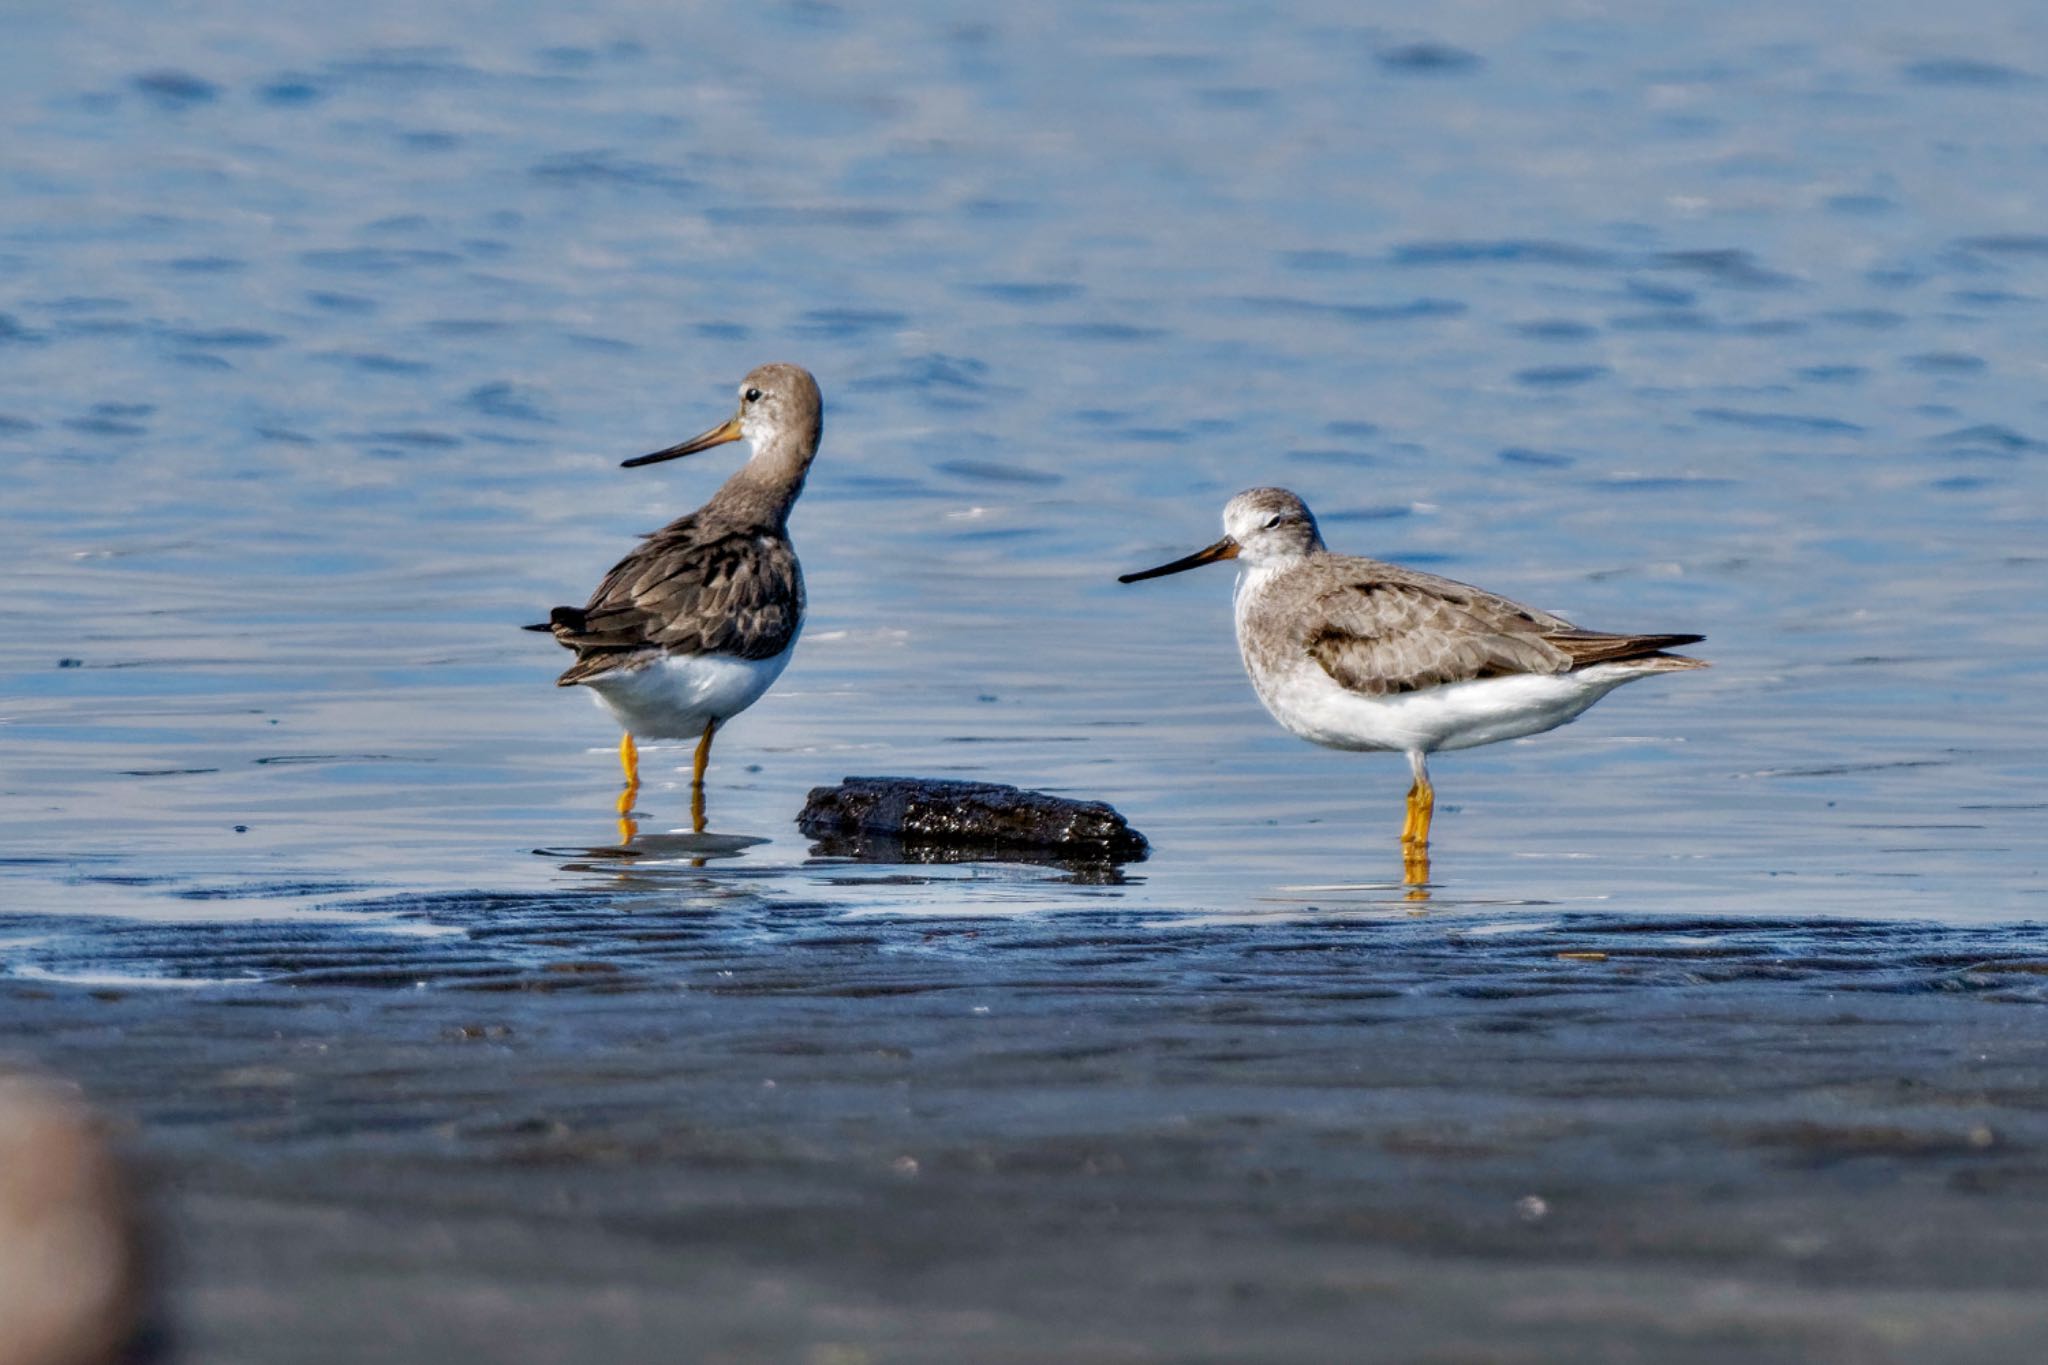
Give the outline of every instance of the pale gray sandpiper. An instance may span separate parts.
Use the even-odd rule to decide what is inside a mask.
[[[740,383],[737,412],[730,420],[686,442],[624,462],[626,468],[657,463],[737,440],[749,443],[752,456],[703,506],[654,532],[609,572],[583,607],[554,607],[548,622],[527,629],[548,631],[577,658],[557,679],[558,686],[585,686],[625,731],[619,749],[627,786],[619,801],[623,840],[633,837],[629,815],[638,790],[637,740],[696,738],[692,783],[692,823],[703,832],[703,781],[714,734],[721,725],[757,701],[778,678],[791,656],[802,626],[805,587],[786,523],[820,443],[822,399],[813,375],[792,364],[768,364],[755,369]]]
[[[1328,552],[1309,508],[1292,491],[1256,487],[1231,498],[1223,513],[1224,537],[1193,555],[1119,579],[1126,584],[1232,558],[1241,561],[1234,597],[1236,634],[1245,666],[1264,707],[1291,733],[1328,748],[1405,752],[1413,773],[1403,837],[1410,882],[1427,881],[1426,851],[1434,805],[1426,755],[1536,734],[1572,721],[1613,688],[1648,675],[1706,667],[1704,660],[1663,652],[1705,638],[1695,634],[1613,634],[1583,630],[1563,619],[1469,585],[1374,560]]]

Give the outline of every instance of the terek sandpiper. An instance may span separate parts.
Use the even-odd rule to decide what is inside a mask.
[[[577,658],[556,680],[560,686],[585,686],[625,730],[619,752],[627,786],[618,803],[624,840],[632,837],[630,814],[638,790],[637,739],[697,738],[692,781],[692,824],[703,832],[703,779],[714,734],[720,726],[758,700],[783,672],[803,625],[804,585],[786,524],[817,450],[822,428],[822,399],[813,375],[792,364],[768,364],[755,369],[740,383],[738,410],[731,420],[678,445],[624,462],[630,468],[678,458],[724,443],[745,440],[753,454],[704,505],[653,533],[608,573],[584,607],[554,607],[547,623],[527,628],[550,633]]]
[[[1234,597],[1236,634],[1244,664],[1263,706],[1290,732],[1319,745],[1348,750],[1404,752],[1414,773],[1402,837],[1410,884],[1427,882],[1426,851],[1434,807],[1426,755],[1532,735],[1569,723],[1616,686],[1649,675],[1706,667],[1705,661],[1662,651],[1702,640],[1697,634],[1613,634],[1582,630],[1563,619],[1472,586],[1382,562],[1328,552],[1309,508],[1291,491],[1267,487],[1242,491],[1224,507],[1224,537],[1191,556],[1119,578],[1124,584],[1236,558],[1241,564]]]

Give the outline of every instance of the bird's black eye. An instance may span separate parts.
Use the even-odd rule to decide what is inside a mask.
[[[748,388],[743,396],[745,402],[752,403],[758,401],[762,396],[761,391],[757,388]]]
[[[1275,513],[1268,518],[1264,524],[1264,529],[1276,529],[1285,519],[1285,514],[1281,513]]]

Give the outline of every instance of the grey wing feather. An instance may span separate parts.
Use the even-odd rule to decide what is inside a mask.
[[[1565,620],[1464,583],[1368,561],[1351,561],[1336,582],[1314,596],[1300,631],[1301,643],[1326,673],[1346,689],[1368,695],[1398,694],[1446,684],[1516,674],[1555,674],[1598,662],[1651,657],[1664,648],[1700,639],[1684,635],[1617,635],[1581,630]]]
[[[727,654],[744,659],[766,659],[781,653],[795,636],[803,606],[803,585],[795,554],[787,541],[754,528],[720,529],[704,525],[692,514],[655,533],[609,572],[583,609],[556,608],[549,626],[558,642],[577,651],[578,660],[557,679],[565,687],[634,662],[650,652]]]

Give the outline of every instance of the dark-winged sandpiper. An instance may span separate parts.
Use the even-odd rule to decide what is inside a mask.
[[[802,624],[805,585],[787,530],[788,518],[819,445],[823,403],[813,375],[792,364],[768,364],[755,369],[740,383],[738,410],[730,420],[686,442],[624,462],[626,468],[657,463],[737,440],[749,443],[752,457],[699,508],[654,532],[609,572],[583,607],[554,607],[548,622],[528,629],[547,631],[577,656],[557,685],[586,687],[625,730],[619,751],[627,785],[619,800],[623,838],[632,838],[630,815],[638,787],[637,740],[697,738],[692,777],[692,817],[698,833],[703,829],[703,781],[714,734],[721,725],[757,701],[777,679],[791,658]]]
[[[1256,487],[1234,496],[1223,510],[1224,537],[1193,555],[1119,579],[1126,584],[1233,558],[1241,562],[1235,594],[1235,631],[1244,663],[1263,706],[1289,731],[1314,743],[1338,749],[1405,752],[1413,774],[1402,838],[1410,884],[1428,881],[1426,853],[1434,805],[1426,755],[1538,734],[1573,720],[1615,687],[1645,676],[1706,667],[1703,660],[1663,652],[1705,638],[1694,634],[1613,634],[1583,630],[1563,619],[1467,584],[1373,560],[1328,552],[1309,508],[1292,491]]]

